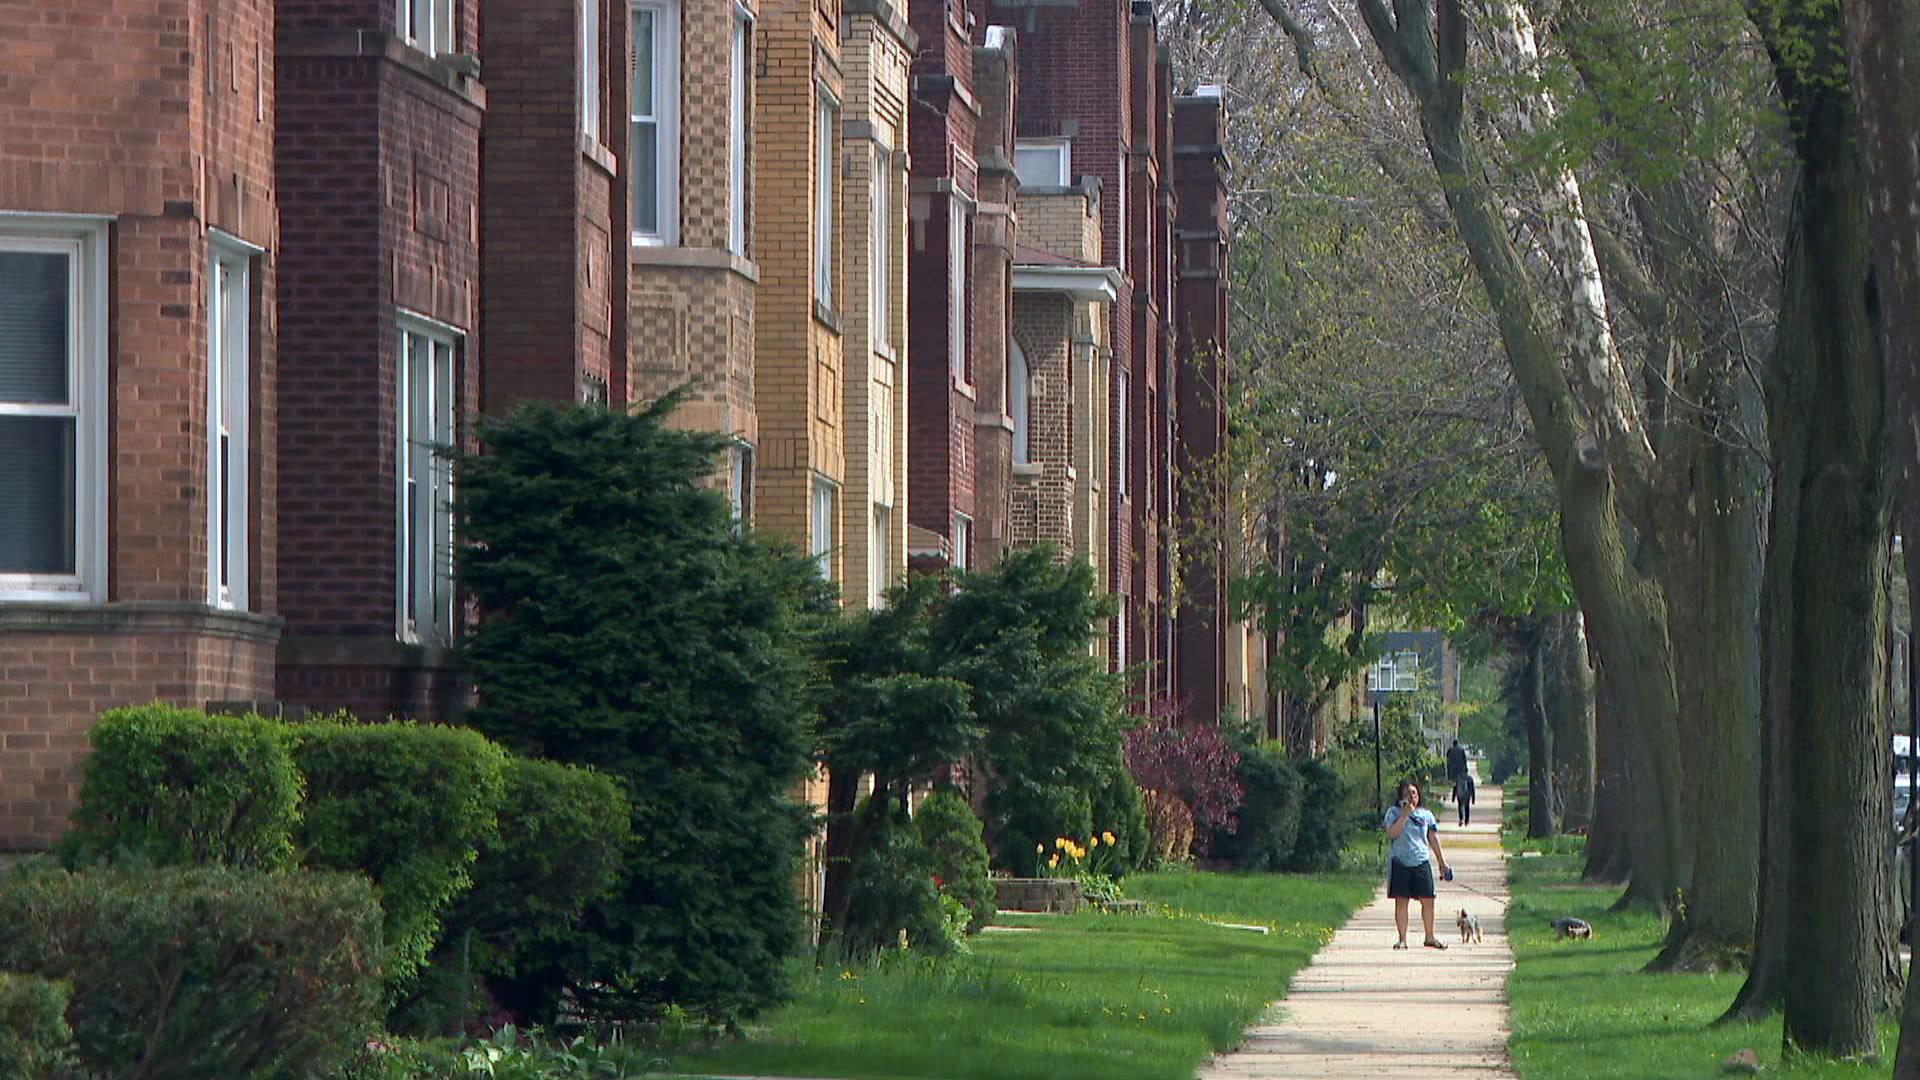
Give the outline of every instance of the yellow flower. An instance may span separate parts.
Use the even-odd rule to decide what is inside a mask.
[[[1114,845],[1116,842],[1114,834],[1109,831],[1102,831],[1101,839],[1110,846]]]
[[[1044,844],[1036,844],[1036,854],[1046,854],[1046,848]]]
[[[1090,838],[1088,847],[1092,848],[1097,848],[1101,842],[1099,836],[1095,836]]]
[[[1069,845],[1070,841],[1064,837],[1057,837],[1055,844],[1056,848],[1065,850]]]
[[[1057,868],[1059,861],[1059,855],[1057,854],[1050,856],[1048,863],[1049,868]]]

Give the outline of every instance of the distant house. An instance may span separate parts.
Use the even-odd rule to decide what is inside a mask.
[[[1394,695],[1425,689],[1435,691],[1444,705],[1457,704],[1459,695],[1459,658],[1443,634],[1433,630],[1390,632],[1382,635],[1380,656],[1367,670],[1367,704],[1384,703]]]

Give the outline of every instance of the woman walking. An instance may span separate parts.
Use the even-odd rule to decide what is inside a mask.
[[[1434,861],[1443,877],[1450,873],[1439,840],[1436,818],[1422,806],[1419,786],[1410,780],[1402,780],[1398,786],[1395,805],[1387,811],[1384,822],[1390,845],[1388,894],[1395,901],[1395,923],[1399,938],[1394,949],[1407,949],[1408,907],[1410,898],[1420,900],[1425,947],[1443,949],[1447,946],[1436,937],[1434,922],[1435,884]]]

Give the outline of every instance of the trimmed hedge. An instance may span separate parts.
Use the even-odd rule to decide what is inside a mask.
[[[991,922],[995,914],[995,890],[990,879],[988,854],[983,838],[983,825],[966,801],[951,789],[941,788],[926,796],[913,819],[920,842],[931,858],[939,890],[966,905],[970,914],[968,930],[975,933]]]
[[[224,868],[180,867],[141,871],[119,870],[16,872],[0,878],[0,968],[66,982],[72,990],[66,1013],[84,1069],[152,1080],[204,1080],[209,1077],[248,1077],[278,1080],[320,1075],[345,1062],[378,1026],[381,911],[366,880],[346,874],[266,873]]]
[[[305,866],[364,873],[376,885],[385,914],[386,972],[391,987],[405,986],[426,962],[439,933],[441,913],[471,885],[470,871],[480,845],[493,836],[505,789],[506,752],[473,730],[396,722],[360,725],[333,720],[292,726],[294,760],[307,782],[305,821],[300,838]]]
[[[73,1039],[64,1017],[69,997],[67,985],[33,976],[0,972],[0,1080],[42,1080],[56,1069],[73,1064]]]
[[[60,847],[70,867],[127,851],[158,864],[221,864],[279,871],[294,866],[293,836],[299,824],[302,781],[290,755],[285,726],[256,716],[218,717],[156,703],[106,712],[90,732],[92,749],[71,830]]]
[[[559,980],[542,977],[550,946],[573,930],[587,904],[608,894],[619,878],[630,836],[628,802],[612,778],[591,769],[511,756],[506,766],[504,801],[498,814],[499,830],[482,844],[472,872],[473,886],[443,916],[443,954],[459,948],[470,933],[472,969],[485,977],[497,996],[520,1003],[528,998],[526,981],[544,986]],[[440,963],[454,963],[458,958],[448,955]]]
[[[1297,767],[1301,777],[1300,823],[1293,849],[1286,868],[1298,872],[1318,872],[1337,868],[1344,848],[1354,824],[1343,811],[1347,791],[1338,774],[1322,760],[1300,763]]]

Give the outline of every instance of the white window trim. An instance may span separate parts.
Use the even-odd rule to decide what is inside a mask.
[[[251,490],[251,382],[255,352],[252,330],[251,260],[263,250],[215,230],[209,230],[207,416],[208,603],[218,608],[249,610]],[[237,295],[245,306],[238,328],[240,366],[236,372],[232,356],[223,349],[222,323],[227,315],[219,299],[219,272],[223,267],[237,275]],[[223,507],[216,505],[215,494],[221,491],[218,416],[228,413],[227,504]],[[227,553],[227,586],[219,583],[223,539],[234,546]]]
[[[464,336],[454,327],[403,309],[398,313],[396,331],[396,509],[395,610],[397,638],[406,643],[451,645],[454,619],[453,580],[450,570],[445,575],[445,604],[436,603],[434,588],[439,571],[438,550],[444,542],[448,559],[452,557],[454,539],[450,504],[441,518],[439,508],[431,501],[432,485],[427,486],[429,499],[416,510],[427,524],[428,541],[408,551],[410,523],[406,481],[416,468],[445,469],[446,502],[452,502],[451,468],[436,458],[428,444],[415,438],[412,423],[413,391],[407,357],[409,336],[446,348],[447,365],[442,382],[438,349],[431,350],[426,382],[430,423],[445,426],[444,436],[450,441],[456,436],[458,420],[457,352]],[[409,560],[413,576],[415,617],[410,620],[408,610]]]
[[[814,110],[815,133],[813,193],[814,245],[812,275],[813,298],[822,307],[830,311],[835,310],[833,295],[835,280],[835,222],[839,194],[838,183],[837,128],[840,122],[841,108],[839,101],[822,87],[816,87]]]
[[[456,0],[397,0],[396,18],[399,34],[406,43],[430,56],[440,56],[455,52],[453,11]],[[429,8],[428,37],[423,39],[413,32],[412,19],[414,9],[423,6]]]
[[[1032,388],[1031,367],[1024,351],[1016,339],[1009,335],[1008,346],[1007,412],[1012,426],[1012,460],[1015,465],[1032,464],[1031,392]]]
[[[876,501],[870,505],[869,524],[869,607],[875,609],[884,606],[886,592],[891,586],[891,560],[892,544],[891,505]]]
[[[869,198],[870,212],[869,320],[873,347],[890,352],[892,346],[891,309],[892,245],[892,154],[888,148],[877,141],[872,146],[872,184]]]
[[[728,494],[730,511],[735,525],[745,524],[751,516],[753,493],[754,445],[743,440],[736,440],[729,446],[728,459],[729,487]]]
[[[1115,367],[1116,399],[1117,410],[1112,423],[1116,476],[1113,481],[1118,496],[1125,497],[1130,493],[1129,471],[1130,443],[1129,435],[1130,415],[1130,374],[1125,367]]]
[[[600,0],[579,0],[580,26],[579,42],[580,50],[580,122],[582,133],[597,141],[600,134],[599,120],[601,99],[600,85],[599,38]]]
[[[71,405],[64,409],[0,403],[0,415],[71,415],[75,417],[75,573],[62,575],[0,573],[0,602],[103,602],[107,595],[106,527],[108,498],[106,409],[107,355],[107,312],[106,219],[79,215],[29,215],[0,212],[0,249],[63,253],[71,256],[69,322]]]
[[[656,161],[659,172],[656,187],[658,229],[654,232],[641,231],[634,216],[631,240],[634,246],[674,246],[679,243],[680,207],[679,197],[681,162],[679,125],[682,90],[680,67],[681,46],[679,4],[665,0],[638,0],[630,5],[630,27],[639,22],[631,16],[644,10],[655,15],[653,119],[657,130]],[[631,155],[631,129],[642,119],[632,114],[631,90],[627,103],[629,159]],[[627,199],[635,198],[630,174]]]
[[[966,366],[968,269],[966,234],[967,208],[957,193],[949,194],[948,253],[950,331],[949,335],[950,371],[954,383],[964,386],[968,383]]]
[[[834,549],[834,520],[839,494],[839,486],[828,478],[815,475],[809,488],[809,532],[808,541],[809,557],[816,562],[816,569],[824,580],[834,581],[831,556]],[[826,497],[824,523],[821,517],[820,499],[823,493]]]
[[[968,515],[955,511],[953,518],[951,543],[953,548],[951,564],[955,570],[973,570],[972,550],[973,530],[973,519]]]
[[[1065,137],[1053,138],[1017,139],[1015,146],[1015,159],[1017,164],[1021,151],[1057,151],[1057,174],[1043,183],[1039,180],[1027,181],[1038,186],[1070,186],[1072,182],[1071,151],[1071,139]]]
[[[750,175],[749,164],[750,146],[748,112],[750,108],[748,67],[752,53],[753,16],[737,3],[733,9],[732,42],[729,72],[729,250],[736,255],[746,258],[748,245],[747,192]],[[678,154],[676,145],[676,176]]]

